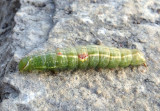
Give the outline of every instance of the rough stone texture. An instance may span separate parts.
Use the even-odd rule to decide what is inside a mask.
[[[44,111],[60,110],[64,111],[69,110],[98,110],[105,111],[103,110],[126,111],[130,110],[133,111],[149,111],[153,110],[156,111],[160,110],[160,57],[160,50],[159,46],[160,42],[160,1],[156,0],[149,1],[147,0],[120,0],[116,1],[112,0],[54,0],[52,3],[52,0],[20,0],[21,6],[14,19],[16,23],[15,27],[14,27],[12,36],[14,49],[11,49],[14,53],[13,59],[10,65],[14,63],[18,63],[21,58],[27,54],[31,54],[38,50],[51,50],[58,46],[63,47],[69,45],[81,45],[94,44],[98,38],[106,45],[109,46],[131,48],[136,48],[142,51],[146,56],[148,67],[141,66],[137,67],[130,67],[123,69],[119,68],[111,70],[107,69],[99,71],[92,70],[84,71],[67,71],[61,72],[56,75],[49,73],[41,73],[33,72],[29,74],[20,74],[17,70],[14,72],[7,71],[11,68],[5,69],[7,73],[5,75],[0,86],[0,100],[2,101],[0,104],[0,111]]]
[[[19,9],[20,5],[19,0],[7,0],[9,1],[4,0],[0,0],[0,81],[1,79],[4,75],[7,72],[5,72],[10,63],[10,61],[12,58],[14,51],[14,47],[12,45],[13,40],[11,36],[12,30],[15,24],[14,20],[14,16],[18,9]],[[12,68],[13,70],[16,68]]]

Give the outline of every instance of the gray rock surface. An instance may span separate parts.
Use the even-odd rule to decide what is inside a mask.
[[[12,30],[15,24],[14,20],[14,16],[18,9],[19,9],[20,5],[19,1],[17,0],[10,0],[8,1],[4,0],[0,0],[0,81],[1,79],[4,75],[7,72],[5,72],[7,68],[8,67],[9,67],[10,62],[12,58],[13,54],[15,50],[14,51],[14,46],[12,46],[12,44],[13,40],[11,36],[12,32]],[[15,67],[12,67],[12,70],[15,70]]]
[[[13,52],[13,57],[11,54],[8,58],[12,58],[3,71],[8,73],[0,73],[4,76],[0,86],[0,111],[51,111],[60,110],[64,111],[73,110],[87,110],[102,111],[106,110],[123,111],[149,111],[153,110],[156,111],[160,110],[160,40],[160,1],[156,0],[149,1],[147,0],[120,0],[116,1],[112,0],[53,0],[20,0],[20,8],[14,18],[15,24],[12,35],[10,32],[10,37],[13,42],[11,43],[13,47],[9,53]],[[81,45],[94,44],[98,38],[107,46],[112,46],[120,48],[136,48],[140,50],[145,54],[148,67],[140,66],[139,67],[117,68],[112,70],[108,69],[97,71],[93,70],[83,71],[80,70],[76,71],[64,71],[54,75],[52,73],[46,72],[40,73],[34,72],[27,74],[22,74],[18,72],[18,69],[12,71],[22,57],[28,54],[37,53],[49,50],[53,50],[57,47],[64,47],[70,45]],[[4,50],[3,54],[7,54],[4,49],[6,45],[1,45],[0,50]],[[1,67],[8,60],[3,59],[5,62],[0,63]]]

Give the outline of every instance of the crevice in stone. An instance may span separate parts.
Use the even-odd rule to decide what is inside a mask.
[[[160,20],[158,21],[159,20],[155,21],[155,24],[160,25]]]
[[[5,99],[14,98],[18,97],[20,92],[20,91],[10,84],[6,83],[2,83],[1,85],[0,83],[0,103]]]
[[[47,36],[48,34],[48,37],[46,41],[48,41],[50,32],[56,23],[53,22],[53,18],[50,22],[51,22],[52,26],[49,30]],[[51,13],[52,13],[52,19],[55,14],[56,10],[56,6],[53,0],[51,3],[52,5],[53,3],[54,9]]]
[[[18,111],[31,111],[31,108],[28,106],[24,104],[17,104]]]
[[[1,0],[0,3],[0,52],[3,52],[1,53],[0,54],[0,69],[3,69],[0,72],[0,80],[2,79],[5,74],[6,70],[5,72],[8,63],[11,59],[13,55],[14,47],[12,47],[12,44],[13,42],[11,34],[12,34],[12,30],[15,25],[14,17],[16,13],[20,7],[20,1],[18,0]]]
[[[151,21],[144,18],[139,18],[141,17],[137,18],[139,17],[132,17],[132,20],[131,20],[133,24],[137,24],[135,25],[140,24],[145,24],[156,25],[154,24],[160,25],[160,21],[156,20],[155,22],[151,22]]]

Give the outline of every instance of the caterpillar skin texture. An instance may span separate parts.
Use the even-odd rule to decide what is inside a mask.
[[[79,46],[75,48],[74,47],[62,48],[58,48],[55,52],[51,53],[46,53],[42,55],[35,55],[22,58],[19,64],[19,71],[22,72],[29,72],[35,70],[47,70],[51,71],[62,70],[70,69],[69,70],[79,69],[98,68],[114,68],[119,66],[120,67],[126,67],[130,65],[133,66],[144,64],[146,63],[144,56],[139,50],[133,49],[121,49],[110,47],[95,45],[90,45],[86,46]]]

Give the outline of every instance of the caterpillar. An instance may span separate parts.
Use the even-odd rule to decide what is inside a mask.
[[[57,49],[53,52],[49,52],[44,54],[38,55],[34,55],[25,57],[20,60],[19,65],[19,71],[22,72],[29,72],[35,70],[46,70],[53,71],[60,70],[64,70],[68,69],[69,70],[82,69],[86,69],[91,68],[93,69],[98,68],[109,68],[122,67],[126,67],[130,65],[133,66],[141,65],[146,63],[143,53],[136,49],[126,49],[124,48],[120,49],[112,47],[109,47],[97,45],[89,45],[85,46],[79,46],[75,48],[76,47],[60,48]]]

